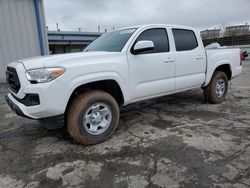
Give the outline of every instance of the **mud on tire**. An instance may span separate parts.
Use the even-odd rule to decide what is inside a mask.
[[[66,124],[69,132],[76,142],[86,145],[96,144],[104,141],[111,137],[111,136],[118,126],[120,113],[118,104],[114,98],[109,94],[105,92],[97,90],[87,91],[81,94],[74,99],[70,105],[67,114],[67,119]]]
[[[208,86],[207,85],[204,89],[204,96],[206,101],[213,104],[217,104],[222,102],[225,98],[227,94],[228,90],[228,79],[227,75],[223,72],[219,71],[215,71]]]

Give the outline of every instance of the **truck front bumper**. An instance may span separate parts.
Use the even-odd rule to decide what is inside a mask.
[[[49,102],[42,103],[38,105],[34,105],[28,106],[22,103],[18,98],[14,97],[12,93],[8,93],[5,97],[5,99],[10,108],[18,115],[24,117],[32,119],[40,119],[55,116],[64,114],[64,112],[65,108],[61,107],[60,106],[57,102],[55,98],[53,98],[55,102],[54,101],[54,106],[50,99],[46,100]],[[45,100],[47,99],[43,97],[41,100]]]
[[[18,115],[23,117],[30,118],[32,118],[24,114],[22,110],[20,109],[18,105],[14,103],[11,99],[11,97],[14,99],[11,95],[10,93],[6,95],[5,98],[6,101],[9,106],[12,110],[13,111]]]
[[[64,114],[70,95],[67,91],[67,86],[63,83],[55,79],[49,82],[33,84],[28,81],[25,74],[26,70],[22,63],[18,62],[14,62],[8,65],[9,70],[8,71],[9,75],[7,81],[9,84],[9,91],[11,92],[6,95],[6,100],[11,109],[19,115],[24,117],[28,117],[34,119],[40,119],[59,115]]]
[[[40,84],[30,84],[25,86],[19,93],[25,97],[21,98],[14,93],[10,91],[6,96],[6,100],[11,109],[15,112],[20,116],[27,117],[34,119],[40,119],[60,115],[64,114],[68,100],[68,96],[65,93],[65,86],[58,81],[54,80],[54,81],[46,83]],[[35,94],[38,96],[34,99]]]

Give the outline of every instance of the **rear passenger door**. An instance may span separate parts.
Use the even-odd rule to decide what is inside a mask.
[[[175,54],[176,70],[176,90],[181,90],[194,87],[200,86],[204,83],[206,66],[206,56],[204,48],[200,41],[197,40],[195,32],[191,30],[183,29],[178,29],[172,28],[172,32],[174,40],[176,52]]]

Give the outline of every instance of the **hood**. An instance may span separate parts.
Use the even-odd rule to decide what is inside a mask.
[[[76,53],[71,53],[55,55],[41,56],[24,59],[19,60],[19,62],[23,63],[24,67],[25,65],[26,70],[39,68],[48,67],[54,67],[59,66],[66,67],[75,62],[82,63],[93,61],[93,59],[98,60],[110,57],[110,56],[114,56],[116,54],[120,54],[120,52],[78,52]]]

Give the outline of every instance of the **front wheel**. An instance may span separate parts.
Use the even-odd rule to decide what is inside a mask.
[[[77,142],[86,145],[96,144],[104,141],[109,138],[116,129],[118,125],[119,121],[119,116],[120,114],[119,107],[116,101],[112,96],[105,92],[96,90],[94,91],[88,91],[82,94],[75,98],[71,104],[67,113],[67,127],[70,134]]]
[[[226,99],[225,98],[227,94],[228,90],[228,80],[227,75],[223,72],[219,71],[215,71],[208,86],[207,85],[204,89],[204,96],[207,102],[214,104],[222,103],[221,102]]]

